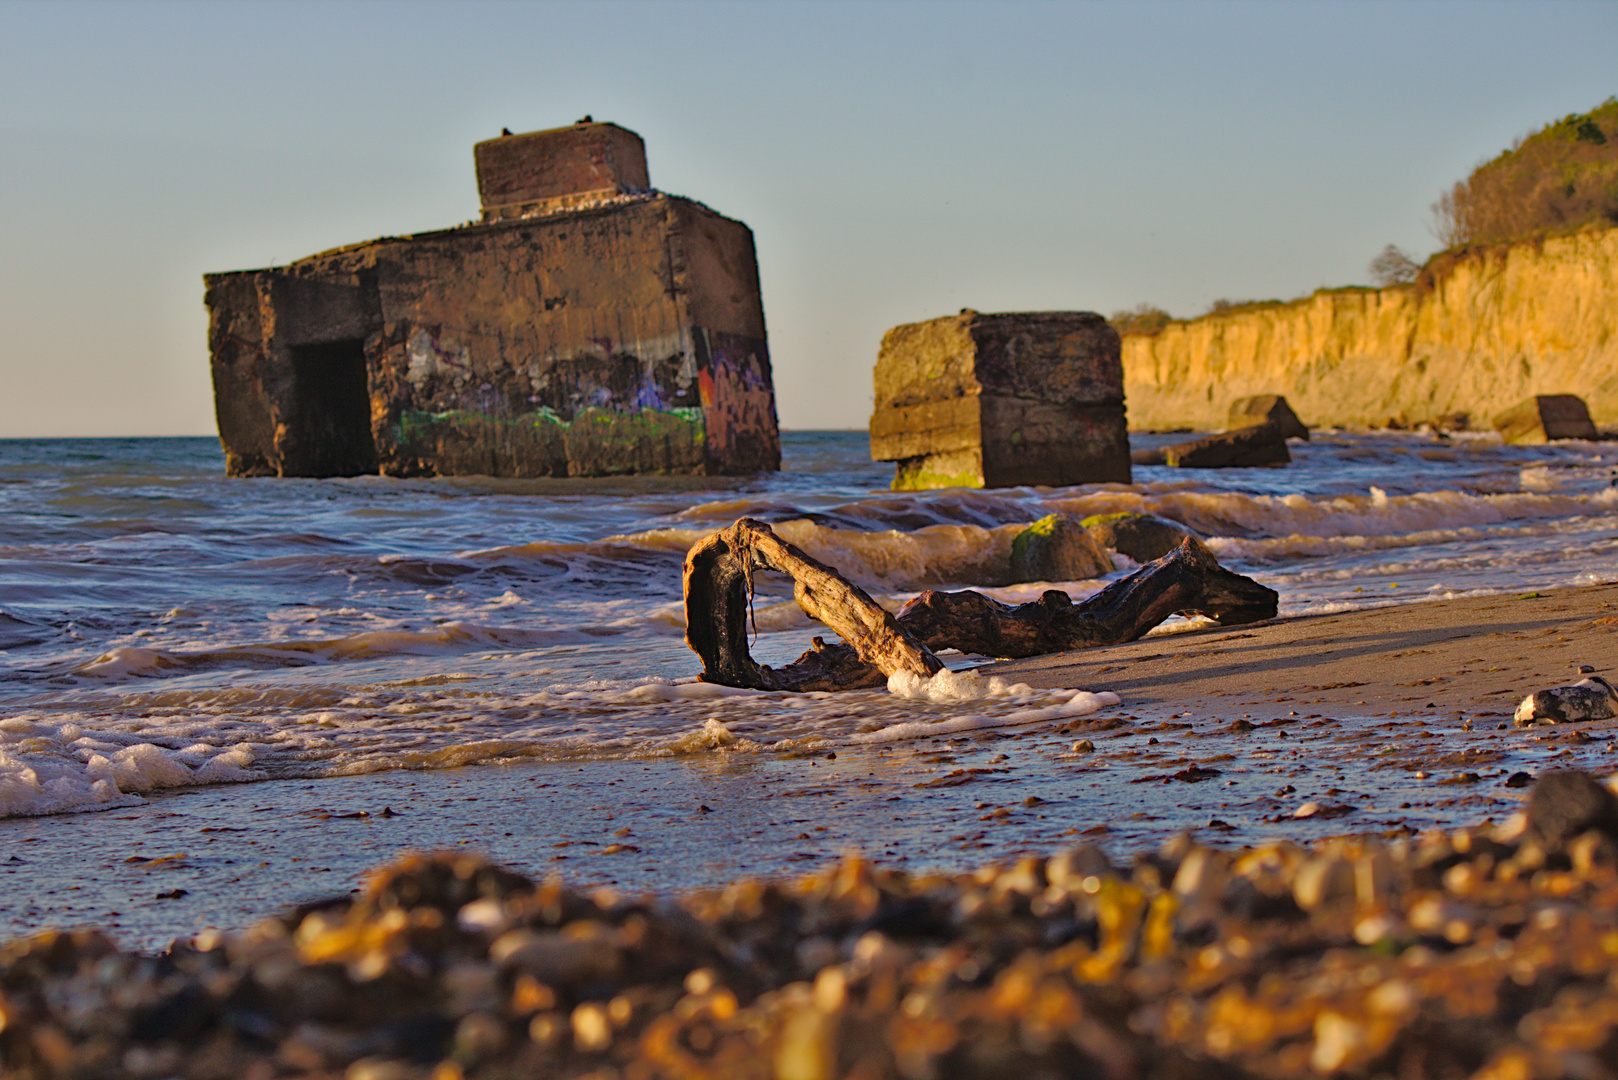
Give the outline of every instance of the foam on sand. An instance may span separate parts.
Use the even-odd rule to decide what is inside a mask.
[[[117,808],[141,803],[140,794],[162,788],[261,779],[262,774],[248,768],[254,761],[254,754],[246,745],[227,748],[198,743],[176,749],[109,733],[86,733],[77,723],[49,724],[20,719],[0,720],[0,817],[27,816]]]
[[[901,671],[889,677],[888,689],[897,698],[926,703],[971,703],[983,706],[982,710],[933,720],[906,720],[852,736],[854,743],[880,743],[910,740],[984,728],[1025,725],[1086,715],[1121,702],[1114,693],[1063,689],[1040,690],[996,676],[985,678],[975,673],[944,670],[929,678]]]

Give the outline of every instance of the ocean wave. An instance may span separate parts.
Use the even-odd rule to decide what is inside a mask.
[[[442,656],[489,648],[538,648],[561,645],[594,643],[646,626],[667,625],[667,615],[656,619],[655,614],[643,620],[629,620],[619,625],[596,625],[559,629],[488,626],[464,622],[447,622],[429,630],[374,630],[336,638],[267,642],[190,650],[120,645],[64,672],[49,672],[51,678],[69,677],[105,681],[163,677],[213,669],[298,667],[397,656]]]
[[[1471,494],[1453,490],[1426,491],[1396,496],[1374,486],[1368,494],[1313,498],[1303,495],[1256,495],[1242,493],[1155,489],[1150,485],[1138,491],[1112,491],[1051,500],[1052,508],[1081,517],[1102,513],[1132,512],[1153,514],[1175,520],[1210,538],[1260,539],[1299,536],[1320,538],[1401,536],[1422,531],[1527,521],[1608,515],[1618,512],[1618,489],[1609,488],[1593,494],[1526,492]]]
[[[775,517],[771,524],[778,536],[856,580],[898,589],[953,584],[1007,584],[1010,543],[1024,526],[1054,511],[1077,517],[1128,512],[1156,515],[1183,523],[1209,539],[1255,542],[1227,549],[1302,558],[1350,545],[1414,546],[1443,533],[1465,540],[1479,535],[1473,528],[1618,514],[1618,489],[1607,488],[1595,493],[1565,493],[1545,479],[1532,485],[1540,490],[1474,494],[1448,489],[1392,495],[1374,485],[1367,494],[1318,497],[1202,490],[1178,483],[1067,489],[1038,498],[969,493],[897,503],[886,496],[838,508],[838,513]],[[608,566],[666,567],[697,543],[734,520],[768,508],[783,513],[793,507],[738,499],[724,502],[713,527],[665,527],[612,537],[595,544],[540,544],[461,554],[482,564],[522,565],[538,559],[591,559]],[[710,504],[675,516],[686,520],[714,507]],[[904,519],[901,524],[872,527],[886,516]]]
[[[329,778],[398,770],[422,771],[524,761],[649,758],[699,754],[790,754],[827,747],[914,740],[981,728],[1060,721],[1118,703],[1115,695],[1032,688],[968,674],[949,673],[915,685],[900,680],[887,690],[800,694],[753,691],[688,680],[596,680],[582,687],[561,685],[529,693],[482,690],[452,677],[364,687],[312,687],[310,693],[251,687],[113,695],[78,700],[69,716],[19,716],[0,721],[0,818],[124,807],[159,789],[274,779]]]

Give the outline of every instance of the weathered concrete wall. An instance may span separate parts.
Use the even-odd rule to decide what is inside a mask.
[[[655,194],[616,200],[613,204],[365,244],[306,259],[280,270],[207,276],[216,405],[229,471],[239,475],[330,475],[379,469],[389,475],[474,474],[523,477],[647,472],[730,474],[779,468],[779,441],[752,236],[747,227],[686,199]],[[348,406],[314,403],[346,398],[353,383],[326,372],[348,357],[360,373],[373,468],[353,468],[362,454],[311,453],[349,413]]]
[[[986,315],[964,310],[958,315],[893,328],[884,336],[875,371],[875,407],[870,426],[872,458],[897,462],[895,489],[1073,484],[1131,479],[1117,334],[1098,314],[1061,312]]]
[[[1393,418],[1409,424],[1466,412],[1473,427],[1487,429],[1492,416],[1535,394],[1572,393],[1584,398],[1596,423],[1618,423],[1618,229],[1467,252],[1433,268],[1422,283],[1388,288],[1328,291],[1278,307],[1214,315],[1169,326],[1155,335],[1126,335],[1121,351],[1132,426],[1144,430],[1222,428],[1231,400],[1254,394],[1283,393],[1304,423],[1313,426],[1376,426]]]
[[[567,128],[505,136],[475,144],[474,157],[485,221],[518,216],[536,210],[600,200],[604,197],[648,190],[650,185],[643,142],[638,134],[613,124],[582,121]]]

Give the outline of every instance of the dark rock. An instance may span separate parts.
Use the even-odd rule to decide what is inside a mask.
[[[1470,430],[1471,414],[1465,411],[1453,411],[1434,417],[1430,422],[1433,428],[1440,433],[1463,432]]]
[[[1573,770],[1556,770],[1542,774],[1530,792],[1524,838],[1548,852],[1560,849],[1569,839],[1593,828],[1618,836],[1618,796],[1587,774]]]
[[[1283,438],[1309,439],[1309,431],[1293,411],[1284,397],[1280,395],[1268,394],[1239,398],[1231,404],[1227,420],[1227,428],[1232,431],[1267,423],[1276,423]]]
[[[967,309],[958,315],[893,328],[884,336],[875,370],[875,407],[870,426],[872,458],[897,463],[895,489],[1130,482],[1119,335],[1099,314],[1080,312],[1046,312],[984,315]]]
[[[1574,394],[1555,394],[1532,397],[1495,416],[1492,423],[1507,444],[1520,445],[1536,445],[1559,439],[1598,439],[1598,433],[1591,419],[1586,403]]]
[[[1180,523],[1152,515],[1132,513],[1117,513],[1084,518],[1082,524],[1091,536],[1104,548],[1116,551],[1142,564],[1159,558],[1178,547],[1186,536],[1196,536],[1194,532]]]
[[[1212,435],[1165,448],[1161,451],[1163,464],[1170,467],[1199,468],[1256,467],[1290,464],[1291,457],[1279,428],[1274,423],[1265,423],[1256,426]]]

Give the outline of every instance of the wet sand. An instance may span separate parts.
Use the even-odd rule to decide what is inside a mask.
[[[854,849],[889,869],[958,872],[1092,842],[1125,859],[1186,832],[1219,847],[1350,834],[1396,835],[1503,820],[1522,805],[1528,777],[1554,765],[1607,773],[1618,767],[1613,722],[1520,731],[1509,725],[1512,708],[1530,690],[1576,681],[1581,662],[1609,672],[1618,654],[1618,585],[1526,597],[1472,598],[1157,637],[1120,647],[999,664],[989,670],[1035,684],[1115,691],[1122,705],[1066,724],[994,729],[875,748],[831,745],[790,757],[720,751],[636,762],[529,764],[224,786],[167,793],[133,809],[0,823],[0,939],[51,927],[101,926],[125,948],[155,949],[205,928],[237,929],[299,902],[350,892],[371,868],[408,850],[473,850],[538,880],[558,875],[571,886],[669,894],[752,877],[785,877],[824,868]]]
[[[1427,602],[1146,639],[1129,645],[1001,663],[990,670],[1038,686],[1075,686],[1118,693],[1129,709],[1158,711],[1182,707],[1235,713],[1272,712],[1278,707],[1362,711],[1361,715],[1422,719],[1463,712],[1478,722],[1508,720],[1517,703],[1531,691],[1578,681],[1581,663],[1611,675],[1618,666],[1618,586],[1610,584],[1520,596],[1489,596]]]

